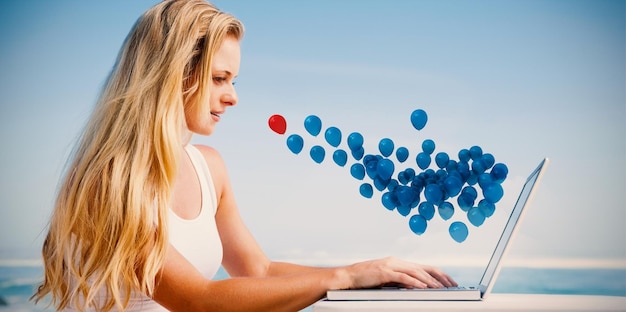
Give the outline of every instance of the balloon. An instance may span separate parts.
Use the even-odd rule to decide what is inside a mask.
[[[454,212],[454,206],[449,202],[445,201],[438,206],[438,212],[440,216],[443,220],[447,220],[451,218],[453,216]]]
[[[434,141],[430,139],[427,139],[422,142],[422,149],[424,153],[429,154],[429,155],[433,153],[435,149],[435,143]]]
[[[482,158],[478,158],[474,160],[473,160],[471,165],[472,169],[472,170],[476,175],[480,175],[482,173],[486,170],[485,166],[482,160]]]
[[[462,189],[462,194],[467,194],[471,196],[472,200],[474,200],[477,198],[478,194],[475,188],[470,186],[467,186]]]
[[[318,116],[314,115],[309,115],[309,116],[305,118],[304,123],[305,128],[309,134],[313,136],[317,136],[320,132],[322,127],[321,120]]]
[[[469,161],[470,157],[470,153],[468,149],[461,149],[458,154],[459,160],[466,163]]]
[[[499,183],[503,182],[506,178],[508,174],[508,168],[505,164],[499,163],[493,166],[490,173],[495,182]]]
[[[332,146],[334,147],[338,147],[341,141],[342,136],[341,131],[341,130],[336,127],[329,127],[325,132],[325,138],[328,143]]]
[[[393,193],[389,192],[387,192],[382,195],[381,199],[383,206],[389,210],[393,210],[396,208],[397,204],[393,197],[394,196]]]
[[[481,226],[484,222],[485,221],[485,217],[478,207],[473,207],[468,210],[467,215],[468,219],[472,225],[476,226],[477,227]]]
[[[303,141],[302,137],[296,134],[291,134],[287,139],[287,145],[290,150],[291,151],[295,154],[296,154],[300,153],[303,148]]]
[[[356,160],[360,160],[364,155],[364,149],[362,146],[357,149],[351,149],[351,153],[354,159]]]
[[[483,199],[479,201],[478,208],[486,218],[487,218],[491,217],[495,211],[495,205],[492,203],[491,203],[484,199]]]
[[[398,181],[394,179],[390,179],[390,180],[388,184],[387,189],[390,191],[394,191],[399,185]]]
[[[394,148],[394,144],[392,140],[388,138],[385,138],[380,140],[379,145],[379,150],[383,156],[388,157],[393,153]]]
[[[479,159],[482,156],[483,152],[481,147],[477,146],[473,146],[469,149],[470,157],[473,160]]]
[[[399,147],[396,151],[396,157],[400,163],[402,163],[408,159],[409,153],[408,149],[405,147]]]
[[[333,154],[333,159],[336,164],[342,167],[347,163],[347,154],[344,150],[338,149]]]
[[[362,183],[359,189],[361,195],[366,198],[371,198],[373,195],[373,189],[371,185],[367,183]]]
[[[421,109],[416,109],[418,110],[413,111],[410,118],[412,124],[414,128],[418,130],[418,131],[423,129],[427,122],[428,117],[425,111]]]
[[[460,209],[464,211],[468,211],[473,206],[475,199],[469,194],[465,193],[461,193],[457,198],[457,202],[459,206]]]
[[[491,174],[487,173],[483,173],[478,176],[478,182],[479,186],[483,189],[486,188],[487,185],[494,182],[493,178],[492,178]]]
[[[449,232],[451,236],[456,242],[461,243],[466,240],[466,239],[468,235],[468,229],[467,227],[464,223],[457,221],[451,224],[449,228]]]
[[[417,164],[419,168],[423,170],[427,169],[430,165],[431,161],[431,159],[430,155],[424,152],[421,152],[417,155],[416,160]]]
[[[404,186],[399,186],[397,190],[396,195],[400,204],[404,206],[408,206],[413,202],[413,198],[414,194],[412,189],[410,188],[412,187]]]
[[[424,195],[427,201],[428,201],[434,204],[439,204],[443,199],[443,194],[441,189],[439,185],[435,184],[427,184],[424,190]]]
[[[426,201],[419,204],[418,209],[419,214],[423,216],[426,220],[431,220],[435,214],[435,210],[434,205],[430,202]]]
[[[483,190],[484,199],[493,204],[497,203],[503,196],[503,189],[501,185],[502,184],[494,183],[489,183]]]
[[[399,205],[397,208],[397,212],[401,215],[405,217],[411,212],[411,207],[403,205]]]
[[[374,178],[374,187],[379,191],[383,191],[389,184],[391,180],[392,179],[382,179],[382,178],[378,176]]]
[[[414,215],[410,218],[409,223],[410,228],[415,234],[420,235],[426,232],[427,223],[426,219],[422,216],[418,214]]]
[[[311,158],[317,163],[319,164],[320,163],[324,160],[325,156],[325,152],[324,148],[318,145],[316,145],[311,148],[310,153]]]
[[[495,158],[492,154],[488,153],[484,153],[481,158],[481,160],[483,163],[485,167],[485,171],[486,170],[490,168],[495,164]]]
[[[348,137],[347,142],[350,149],[352,151],[362,148],[363,143],[364,141],[363,137],[360,133],[356,132],[352,132]]]
[[[284,117],[280,115],[276,114],[270,117],[268,121],[269,127],[275,132],[282,135],[286,132],[286,121]]]
[[[438,167],[442,169],[446,167],[449,161],[449,157],[447,153],[443,152],[439,152],[435,157],[435,163],[436,163]]]
[[[444,180],[443,184],[446,194],[451,197],[457,196],[460,192],[462,188],[463,184],[463,182],[455,175],[450,175]]]
[[[377,171],[378,175],[382,180],[386,180],[390,179],[393,174],[395,167],[394,163],[390,160],[385,158],[386,159],[381,159],[377,164]]]
[[[355,179],[362,180],[365,176],[365,168],[362,164],[358,163],[356,163],[352,165],[350,169],[351,174]]]

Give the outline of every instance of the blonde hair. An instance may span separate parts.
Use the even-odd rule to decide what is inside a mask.
[[[151,8],[139,18],[126,39],[89,122],[77,146],[59,190],[49,228],[42,250],[45,274],[44,280],[33,297],[37,303],[48,295],[53,296],[50,304],[59,310],[71,306],[81,311],[88,308],[107,311],[126,308],[134,291],[153,296],[157,274],[163,263],[168,244],[167,209],[178,163],[178,152],[183,144],[183,133],[186,111],[207,114],[211,80],[211,59],[227,35],[242,39],[244,26],[232,16],[201,0],[166,0]],[[106,289],[107,298],[103,301],[97,298],[98,289]]]

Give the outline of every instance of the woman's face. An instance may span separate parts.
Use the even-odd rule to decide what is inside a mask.
[[[186,116],[187,126],[191,132],[203,135],[209,135],[213,132],[215,125],[221,120],[221,115],[225,113],[226,107],[232,106],[236,104],[238,100],[234,85],[234,80],[238,75],[240,64],[240,43],[234,36],[227,36],[219,49],[212,58],[212,83],[209,102],[210,108],[210,114],[203,116],[194,111],[188,112]],[[206,103],[201,104],[206,106]]]

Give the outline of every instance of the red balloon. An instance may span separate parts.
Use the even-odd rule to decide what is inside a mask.
[[[286,132],[286,121],[284,117],[280,115],[276,114],[270,117],[268,121],[269,127],[275,132],[282,135]]]

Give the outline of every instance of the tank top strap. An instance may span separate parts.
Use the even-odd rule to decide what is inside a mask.
[[[207,163],[203,155],[198,148],[189,143],[185,148],[191,160],[200,181],[202,194],[202,209],[201,214],[205,213],[205,209],[208,213],[208,207],[214,216],[217,209],[217,198],[214,183]]]

